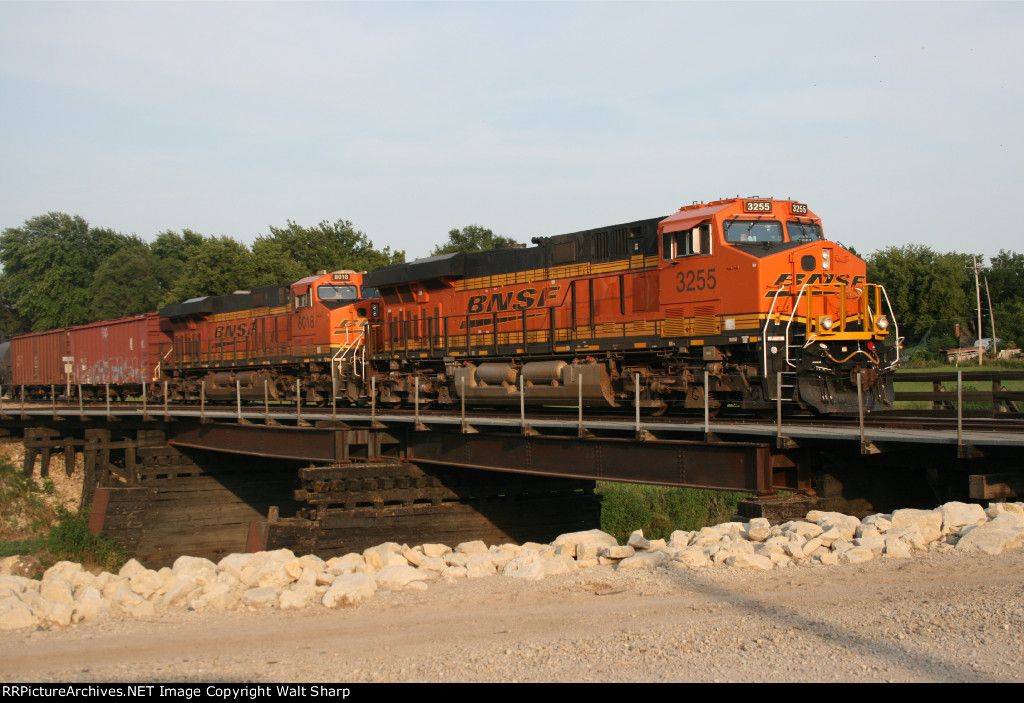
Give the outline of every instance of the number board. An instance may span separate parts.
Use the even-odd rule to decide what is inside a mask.
[[[772,201],[746,201],[744,204],[744,211],[750,213],[768,213],[772,212]]]
[[[350,279],[350,275],[346,273],[334,273],[333,276],[333,280],[338,281],[345,281]]]
[[[792,203],[791,208],[791,213],[798,215],[806,215],[808,212],[808,208],[806,204]]]

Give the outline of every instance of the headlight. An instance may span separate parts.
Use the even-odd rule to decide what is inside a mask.
[[[834,323],[833,319],[827,315],[820,318],[819,323],[820,327],[825,330],[829,330],[833,328]]]
[[[875,325],[878,329],[882,330],[886,330],[889,325],[888,319],[884,316],[880,316],[875,319]]]

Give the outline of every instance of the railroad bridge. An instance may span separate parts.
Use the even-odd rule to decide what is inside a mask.
[[[1024,395],[1004,390],[1005,372],[990,379],[993,390],[964,392],[962,381],[930,374],[932,391],[903,395],[906,400],[929,400],[933,410],[914,414],[858,415],[825,419],[776,417],[768,419],[695,417],[681,418],[622,417],[570,409],[560,413],[520,412],[511,414],[354,409],[248,404],[181,406],[106,403],[86,405],[71,398],[36,404],[0,399],[0,431],[24,440],[26,473],[83,467],[83,504],[91,507],[91,528],[105,532],[150,565],[167,564],[182,553],[218,558],[229,552],[282,547],[329,557],[383,542],[548,541],[559,533],[598,526],[600,500],[593,494],[596,480],[742,491],[752,495],[740,504],[742,516],[784,519],[816,508],[865,513],[953,499],[998,500],[1024,495],[1024,423],[1015,405]],[[966,412],[966,402],[989,402],[992,410]],[[50,466],[55,452],[63,453],[63,469]]]

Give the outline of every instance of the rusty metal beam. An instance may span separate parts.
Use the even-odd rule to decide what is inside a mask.
[[[707,444],[699,442],[671,441],[638,442],[630,440],[533,437],[520,435],[472,434],[440,432],[410,433],[406,435],[406,459],[413,463],[437,464],[467,468],[554,476],[744,491],[766,494],[773,491],[773,468],[770,448],[767,444],[747,443],[725,443]]]
[[[347,448],[355,437],[346,437],[347,434],[366,434],[366,431],[356,431],[338,428],[270,426],[188,423],[175,423],[168,427],[168,442],[171,446],[273,458],[320,462],[343,461],[347,456]]]
[[[662,441],[637,441],[626,439],[526,436],[519,434],[488,433],[466,434],[457,431],[405,432],[394,430],[388,434],[387,441],[394,442],[401,437],[404,457],[409,462],[538,475],[746,491],[769,495],[777,486],[773,486],[774,465],[769,445],[765,443]],[[179,447],[274,458],[318,462],[345,461],[353,444],[369,446],[368,459],[376,455],[378,431],[333,427],[299,427],[189,423],[175,423],[168,427],[168,444]]]

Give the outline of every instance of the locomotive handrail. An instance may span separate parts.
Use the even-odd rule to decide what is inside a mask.
[[[885,287],[880,284],[875,284],[881,291],[885,299],[889,314],[892,323],[896,341],[896,349],[897,353],[893,362],[885,370],[893,369],[899,363],[900,357],[899,351],[903,341],[903,337],[900,337],[898,325],[895,314]]]
[[[771,323],[775,307],[780,294],[786,286],[784,284],[779,286],[774,295],[768,312],[762,334],[762,342],[763,360],[766,375],[768,371],[767,353],[768,345],[768,328]],[[777,393],[781,395],[781,388],[777,388]],[[788,338],[784,341],[788,344]],[[788,353],[788,345],[787,347],[787,355]]]
[[[791,310],[786,325],[784,341],[785,349],[784,358],[786,365],[791,368],[796,368],[796,364],[790,359],[791,335],[793,324],[808,286],[813,290],[822,286],[804,283],[793,299]],[[862,299],[869,286],[873,289],[876,307],[880,308],[883,296],[898,348],[902,341],[889,296],[884,287],[879,284],[865,284],[864,288],[857,289],[857,299]],[[768,373],[768,333],[781,293],[788,287],[784,284],[779,286],[772,297],[772,302],[768,312],[763,329],[762,357],[765,373]],[[813,312],[811,306],[812,296],[808,294],[807,301],[806,323],[807,335],[803,345],[804,349],[818,338],[818,334],[810,334]],[[859,314],[864,329],[873,328],[875,316],[869,302],[870,295]],[[841,328],[845,329],[847,320],[845,295],[841,301],[840,322]],[[898,363],[895,361],[882,371],[891,370]],[[840,286],[841,291],[845,293],[847,286]]]
[[[162,367],[174,350],[174,345],[169,345],[165,353],[158,360],[154,370],[153,383],[160,380],[162,373]]]
[[[332,357],[331,364],[332,379],[334,376],[337,362],[344,359],[350,350],[353,352],[353,357],[352,362],[354,366],[356,361],[354,349],[361,339],[362,340],[366,333],[366,327],[363,327],[354,339],[346,341]],[[365,344],[359,345],[360,353],[362,359],[361,368],[363,380],[365,381]]]
[[[796,315],[797,310],[805,289],[810,284],[804,283],[801,287],[792,305],[792,309],[786,329],[785,340],[785,363],[794,369],[797,365],[790,361],[789,357],[790,341],[790,330]],[[807,316],[808,321],[805,325],[805,329],[809,328],[810,312]],[[810,296],[809,298],[809,308],[810,306]]]
[[[338,352],[333,355],[332,362],[339,359],[343,360],[350,350],[352,351],[364,336],[364,331],[362,328],[357,336],[354,339],[346,340],[345,344],[340,346]]]

